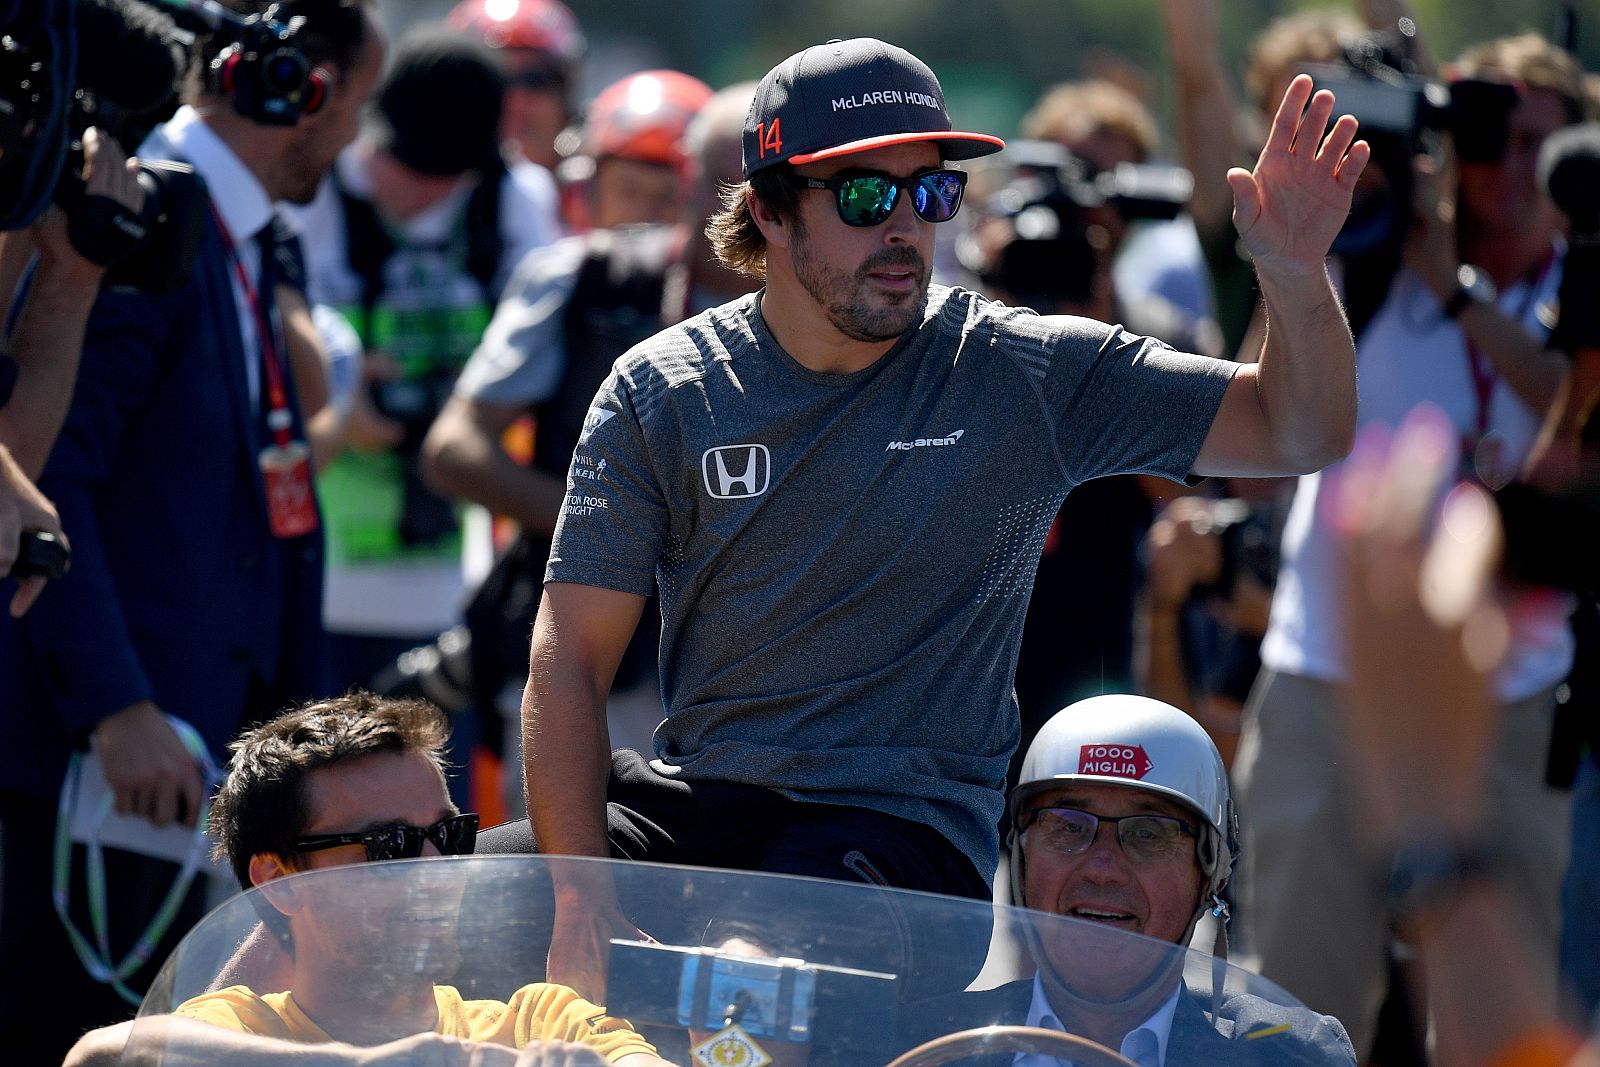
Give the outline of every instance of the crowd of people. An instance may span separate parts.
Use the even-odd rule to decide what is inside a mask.
[[[339,940],[313,912],[290,910],[257,948],[256,979],[184,1006],[149,1049],[129,1045],[131,1004],[218,891],[191,861],[211,844],[241,890],[321,865],[470,852],[593,856],[810,876],[1018,904],[1187,946],[1199,928],[1311,1010],[1144,990],[1110,1018],[1085,1011],[1082,978],[1034,944],[1035,980],[966,993],[985,948],[913,927],[916,951],[952,960],[907,1035],[965,997],[988,996],[1018,1023],[1082,1032],[1136,1062],[1584,1064],[1600,1009],[1600,618],[1592,553],[1600,386],[1597,79],[1537,31],[1479,42],[1441,68],[1403,0],[1281,16],[1254,36],[1242,86],[1226,68],[1217,0],[1163,0],[1167,55],[1177,88],[1171,132],[1125,68],[1051,87],[1005,137],[954,128],[936,72],[900,46],[869,38],[811,44],[750,82],[714,87],[681,70],[636,71],[581,101],[584,31],[560,0],[463,0],[444,20],[390,35],[370,0],[230,0],[204,31],[163,33],[176,75],[158,108],[90,110],[58,196],[0,244],[7,341],[0,362],[0,575],[13,572],[0,638],[0,1031],[21,1063],[223,1062],[335,1039],[385,1047],[397,1063],[510,1044],[579,1062],[660,1063],[655,1046],[605,1011],[600,945],[642,935],[602,873],[558,867],[546,981],[473,1002],[435,976],[366,1011],[326,984]],[[1094,746],[1138,747],[1155,766],[1092,764]],[[1569,523],[1570,559],[1526,530]],[[1282,1025],[1296,1040],[1244,1047],[1247,1032]]]

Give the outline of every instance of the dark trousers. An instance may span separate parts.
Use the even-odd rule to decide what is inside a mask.
[[[797,801],[771,790],[745,784],[709,781],[690,782],[657,774],[638,752],[618,749],[613,755],[607,807],[608,838],[613,857],[642,861],[795,875],[937,893],[988,902],[991,890],[970,859],[930,827],[869,809]],[[920,997],[963,989],[982,967],[990,931],[962,923],[965,940],[948,929],[920,929],[915,922],[903,929],[900,969],[913,978],[904,986]],[[480,831],[477,847],[478,854],[524,854],[538,851],[527,819]],[[822,963],[882,970],[886,961],[873,950],[871,958],[811,960]],[[805,908],[805,888],[774,889]],[[824,913],[815,920],[821,926],[838,920]],[[898,913],[888,921],[904,924]]]
[[[0,790],[0,1027],[7,1064],[58,1065],[76,1039],[87,1030],[130,1018],[136,1010],[108,986],[93,980],[81,964],[51,904],[51,883],[57,800]],[[106,848],[107,918],[113,961],[119,961],[155,913],[179,869],[173,863]],[[147,962],[126,984],[142,994],[182,936],[204,914],[203,878],[192,887],[173,925]],[[74,923],[92,939],[84,877],[84,848],[74,845],[70,902]]]

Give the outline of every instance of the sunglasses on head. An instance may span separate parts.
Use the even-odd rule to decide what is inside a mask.
[[[868,227],[881,224],[893,213],[902,188],[910,194],[913,211],[920,220],[939,224],[954,217],[959,209],[968,175],[961,171],[942,169],[925,172],[905,178],[884,174],[860,174],[821,179],[796,174],[796,181],[803,188],[833,190],[839,217],[845,224],[856,227]]]
[[[361,832],[316,835],[299,838],[291,846],[294,852],[309,852],[347,845],[361,844],[365,849],[367,860],[373,862],[421,857],[425,841],[431,840],[443,856],[468,855],[473,854],[480,817],[475,813],[462,813],[445,818],[425,828],[403,823],[396,823]]]

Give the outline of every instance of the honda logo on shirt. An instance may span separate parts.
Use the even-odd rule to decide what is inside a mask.
[[[770,458],[767,446],[760,444],[740,444],[713,448],[706,451],[702,458],[703,477],[708,493],[716,499],[740,499],[760,496],[767,490],[770,480]]]

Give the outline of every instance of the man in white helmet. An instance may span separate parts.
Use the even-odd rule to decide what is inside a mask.
[[[940,1033],[944,1018],[1056,1029],[1096,1041],[1144,1067],[1205,1063],[1354,1065],[1355,1054],[1342,1025],[1335,1019],[1231,989],[1203,997],[1184,982],[1185,949],[1201,915],[1211,909],[1226,920],[1220,893],[1228,881],[1237,845],[1234,812],[1222,758],[1201,726],[1178,708],[1141,696],[1103,695],[1078,702],[1053,715],[1031,744],[1008,803],[1011,903],[1096,924],[1042,924],[1022,931],[1037,974],[990,990],[942,998],[911,1014],[916,1020],[904,1033],[908,1043]],[[991,1059],[1024,1067],[1056,1063],[1050,1057],[1035,1054]],[[1178,947],[1165,951],[1150,943],[1096,931],[1096,926],[1136,934]]]

